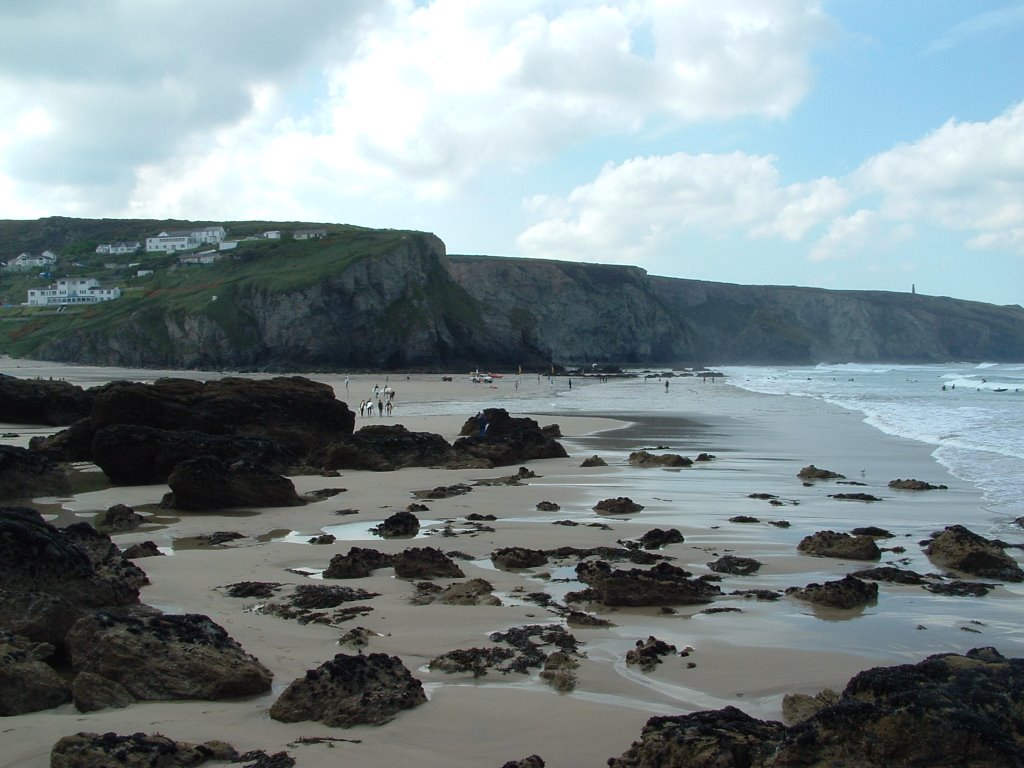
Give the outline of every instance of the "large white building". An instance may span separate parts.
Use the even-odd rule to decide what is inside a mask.
[[[173,252],[191,249],[203,244],[218,244],[226,237],[226,230],[220,225],[197,228],[190,230],[164,231],[153,237],[146,237],[146,252]]]
[[[27,304],[33,306],[53,306],[60,305],[93,304],[121,297],[121,290],[117,287],[103,288],[95,278],[61,278],[55,283],[41,289],[28,289]]]
[[[133,254],[140,250],[141,244],[137,241],[132,242],[122,241],[120,242],[101,244],[97,246],[96,253],[103,254]]]

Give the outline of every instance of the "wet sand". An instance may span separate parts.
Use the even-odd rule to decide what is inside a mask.
[[[113,538],[121,546],[152,539],[171,556],[136,561],[151,577],[141,600],[167,611],[206,613],[275,673],[274,692],[248,701],[151,703],[84,715],[70,706],[0,721],[5,737],[0,766],[46,766],[50,747],[61,736],[79,731],[158,732],[184,742],[221,738],[245,750],[289,751],[301,766],[392,766],[411,760],[422,766],[487,766],[538,753],[551,766],[599,765],[626,750],[649,716],[734,705],[757,717],[779,719],[782,694],[841,687],[862,668],[919,660],[929,654],[992,645],[1008,656],[1022,656],[1024,636],[1019,623],[1021,586],[1000,586],[984,598],[944,598],[915,587],[881,584],[878,603],[853,611],[822,610],[788,597],[769,603],[727,594],[735,589],[781,589],[838,578],[867,564],[800,555],[795,544],[816,530],[878,525],[895,533],[879,546],[904,546],[905,553],[884,553],[881,560],[924,573],[935,572],[917,543],[932,531],[959,522],[986,536],[1005,525],[987,514],[977,490],[948,475],[922,444],[888,437],[863,424],[856,415],[816,402],[756,395],[721,385],[672,386],[673,409],[681,416],[552,412],[547,381],[522,377],[523,405],[541,424],[560,423],[570,458],[530,462],[538,477],[516,487],[476,487],[469,494],[427,503],[430,534],[411,540],[381,540],[368,529],[410,503],[414,490],[511,474],[517,467],[488,470],[407,469],[389,473],[343,472],[339,478],[295,477],[298,492],[340,486],[345,492],[305,507],[219,513],[172,513],[155,509],[165,486],[92,489],[68,499],[37,499],[40,509],[63,524],[123,502],[152,517],[149,525]],[[724,576],[714,607],[739,610],[709,615],[702,606],[681,606],[669,616],[654,608],[618,609],[577,605],[615,624],[609,628],[571,628],[584,652],[574,693],[557,693],[533,675],[447,675],[427,670],[429,659],[448,650],[489,645],[488,633],[528,624],[561,622],[558,616],[521,596],[543,590],[560,600],[575,588],[571,561],[515,572],[495,570],[488,557],[498,547],[614,546],[656,527],[678,527],[686,539],[660,551],[696,574],[708,573],[707,563],[726,553],[754,557],[765,564],[756,576]],[[367,651],[398,655],[426,687],[430,701],[383,726],[333,729],[314,723],[284,724],[269,719],[267,709],[288,683],[342,651],[337,638],[356,625],[374,631]],[[434,546],[470,555],[461,565],[467,576],[492,582],[502,606],[412,605],[413,584],[382,568],[366,579],[322,582],[316,578],[331,558],[355,545],[394,553],[411,546]],[[291,621],[253,611],[260,600],[228,598],[221,587],[240,581],[340,584],[381,594],[366,602],[374,611],[335,627]],[[470,412],[448,415],[447,403],[509,398],[507,379],[492,389],[469,383],[463,373],[451,383],[426,375],[393,382],[401,407],[390,421],[453,439]],[[709,450],[715,461],[680,470],[640,469],[626,463],[628,451],[662,445],[686,456]],[[668,657],[651,673],[624,664],[625,653],[648,634],[692,651],[687,657]],[[795,472],[808,463],[842,472],[866,487],[800,483]],[[646,508],[629,516],[599,516],[590,510],[599,499],[626,495]],[[888,490],[885,483],[900,476],[948,484],[949,490],[914,494]],[[218,547],[197,546],[195,536],[229,530],[245,537]],[[828,498],[842,491],[864,491],[884,498],[871,504]],[[471,513],[496,515],[489,531],[473,531],[464,518]],[[327,530],[340,537],[333,545],[310,545],[304,540]],[[288,746],[314,735],[360,741]],[[580,469],[581,459],[596,453],[610,466]],[[774,493],[785,505],[747,498],[749,493]],[[373,377],[352,377],[350,388],[371,389]],[[558,512],[535,511],[542,499],[560,504]],[[761,523],[730,523],[736,514],[758,517]],[[328,378],[348,404],[344,391],[343,377]],[[461,535],[443,536],[446,521]],[[789,529],[768,524],[785,518]]]

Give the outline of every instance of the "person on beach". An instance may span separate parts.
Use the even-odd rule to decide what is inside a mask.
[[[666,393],[668,392],[669,388],[669,383],[666,379],[665,384],[665,389]]]
[[[387,415],[390,416],[392,415],[393,405],[390,399],[385,403],[385,410]]]
[[[383,416],[383,403],[379,398],[377,401],[378,416],[381,417]]]
[[[479,437],[482,438],[485,436],[488,426],[488,421],[486,416],[482,410],[475,416],[479,429]]]
[[[359,408],[360,417],[365,417],[366,400],[364,399],[365,400],[361,400]]]

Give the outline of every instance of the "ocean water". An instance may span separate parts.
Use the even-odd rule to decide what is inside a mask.
[[[1024,515],[1024,364],[951,364],[933,365],[819,365],[811,367],[731,367],[723,369],[730,384],[753,392],[792,397],[815,398],[862,414],[866,423],[882,432],[934,446],[933,456],[955,476],[976,485],[983,493],[987,509],[995,516],[1011,519]]]

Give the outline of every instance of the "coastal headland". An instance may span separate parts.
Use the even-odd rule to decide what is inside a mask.
[[[476,384],[467,373],[307,375],[309,397],[325,397],[301,432],[271,405],[278,377],[244,376],[252,417],[232,411],[218,374],[81,367],[7,359],[2,371],[21,379],[94,387],[119,379],[147,382],[118,393],[108,387],[86,406],[91,458],[58,461],[71,489],[2,502],[37,510],[49,524],[93,542],[76,524],[98,525],[121,552],[138,545],[152,556],[132,558],[146,579],[124,603],[148,627],[170,616],[206,616],[261,666],[248,673],[256,691],[232,696],[148,695],[154,658],[119,678],[129,698],[86,711],[84,674],[116,678],[98,654],[80,650],[88,628],[118,642],[118,610],[105,606],[104,628],[75,625],[63,657],[49,660],[60,676],[80,679],[76,701],[5,717],[2,767],[62,765],[54,744],[77,733],[156,734],[187,744],[228,742],[239,752],[300,766],[474,766],[687,765],[685,739],[713,732],[722,751],[743,743],[751,765],[770,765],[769,752],[823,766],[840,753],[854,765],[910,765],[929,749],[952,748],[927,728],[959,728],[947,715],[975,706],[960,699],[913,722],[881,692],[892,683],[921,687],[914,666],[938,654],[954,654],[929,663],[931,683],[922,696],[943,703],[967,673],[1002,680],[1024,655],[1020,633],[1019,536],[992,545],[992,521],[976,488],[945,472],[922,443],[885,436],[853,414],[812,400],[753,394],[712,378],[597,379],[513,374]],[[265,467],[286,460],[259,441],[274,441],[302,458],[272,475],[291,481],[298,503],[182,509],[180,476],[189,460],[170,461],[165,482],[112,484],[110,471],[127,471],[124,457],[98,451],[119,436],[101,402],[135,403],[133,413],[169,413],[141,402],[162,375],[194,382],[174,385],[173,398],[194,398],[173,417],[190,430],[228,414],[237,429],[208,438],[203,450],[259,451]],[[384,680],[389,688],[353,694],[376,719],[348,722],[353,706],[340,699],[331,711],[310,714],[304,686],[320,686],[310,700],[327,700],[345,680]],[[84,450],[51,439],[64,425],[4,422],[4,445],[46,452]],[[986,541],[977,545],[1005,569],[972,574],[944,548],[945,539],[965,538],[958,525]],[[870,705],[880,732],[898,732],[904,753],[856,754],[851,745],[871,729],[853,714]],[[1024,747],[1007,734],[961,747],[991,765],[1015,765]],[[166,423],[133,433],[136,459],[175,427]],[[140,519],[121,528],[101,526],[114,505],[127,505]],[[385,397],[393,389],[392,413],[359,414],[360,401]],[[154,473],[179,444],[168,438],[145,461]],[[218,634],[194,618],[188,628],[175,625],[181,644],[193,633]],[[1009,684],[996,695],[1019,709],[1022,692]],[[331,399],[347,404],[352,428],[329,426],[344,415]],[[855,678],[862,671],[900,666],[901,672]],[[242,461],[225,461],[218,489]]]

